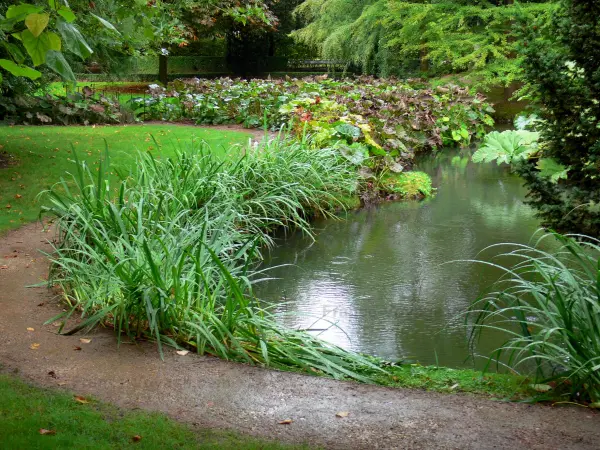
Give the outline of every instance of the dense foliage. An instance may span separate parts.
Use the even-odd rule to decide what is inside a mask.
[[[540,146],[542,156],[552,159],[566,169],[567,178],[554,184],[542,175],[534,163],[520,165],[519,174],[524,177],[530,191],[529,201],[538,211],[543,223],[557,230],[567,230],[600,236],[600,28],[597,23],[600,12],[600,3],[575,0],[563,0],[549,27],[524,25],[521,51],[524,55],[524,66],[525,76],[533,97],[541,106],[540,115],[543,121],[538,127],[541,132]]]
[[[94,93],[91,89],[87,88],[80,92],[72,92],[64,96],[57,96],[48,94],[32,96],[28,95],[17,95],[10,98],[0,98],[0,106],[4,108],[4,118],[12,123],[17,123],[25,125],[47,125],[51,124],[62,125],[83,124],[81,125],[110,124],[132,122],[134,118],[132,113],[121,105],[117,99]]]
[[[44,65],[52,70],[65,79],[75,81],[75,77],[62,51],[64,49],[84,59],[91,55],[92,50],[75,24],[76,16],[66,1],[58,0],[50,0],[46,2],[12,4],[0,12],[0,38],[2,45],[0,52],[0,66],[5,72],[17,77],[23,77],[33,80],[40,78],[42,74],[39,70],[32,68]],[[103,26],[111,28],[113,26],[101,18],[92,14],[93,18]],[[0,86],[2,83],[2,72],[0,72]]]
[[[466,145],[473,139],[484,135],[486,127],[494,123],[488,113],[493,111],[480,95],[471,95],[466,89],[450,86],[433,89],[413,86],[393,80],[379,80],[365,77],[354,80],[330,80],[322,77],[297,80],[234,80],[226,78],[214,80],[181,80],[171,84],[166,89],[156,85],[151,88],[152,97],[136,100],[138,113],[145,119],[172,120],[188,119],[204,124],[241,123],[248,127],[266,126],[276,130],[289,124],[298,135],[311,134],[317,147],[336,147],[353,163],[358,165],[371,156],[374,164],[398,172],[410,167],[416,152],[438,148],[444,145]]]
[[[520,60],[515,53],[517,44],[513,22],[518,16],[527,22],[538,16],[545,22],[555,9],[553,2],[521,2],[515,5],[511,2],[447,0],[441,1],[355,0],[307,0],[296,11],[308,22],[307,26],[292,33],[296,39],[319,50],[322,57],[330,59],[343,59],[351,62],[365,73],[386,76],[420,72],[437,75],[470,71],[471,78],[482,85],[508,85],[520,77]]]
[[[545,389],[555,388],[559,392],[568,392],[574,401],[595,402],[596,407],[600,406],[600,293],[600,276],[600,242],[590,237],[587,242],[581,243],[572,237],[550,234],[540,238],[535,247],[508,243],[509,250],[499,255],[500,261],[496,263],[483,263],[502,268],[504,274],[494,286],[472,305],[470,312],[475,320],[473,339],[488,331],[507,333],[508,339],[495,355],[499,361],[524,370],[535,368],[539,382],[551,382]],[[554,236],[559,242],[559,247],[549,252],[543,248],[556,247],[551,241]],[[502,248],[503,244],[493,246]],[[503,259],[507,265],[501,265]]]
[[[352,370],[354,364],[368,364],[366,360],[321,341],[304,332],[285,329],[277,323],[272,314],[260,306],[252,294],[252,284],[265,275],[253,269],[260,256],[260,249],[271,244],[270,232],[277,228],[299,228],[310,234],[307,217],[312,214],[331,215],[334,209],[344,205],[342,198],[357,191],[358,174],[345,160],[331,150],[313,150],[301,141],[274,140],[257,149],[249,145],[243,157],[220,161],[207,147],[191,148],[168,160],[158,160],[147,154],[140,154],[136,168],[115,185],[111,184],[108,165],[100,166],[98,173],[79,163],[74,176],[74,188],[63,182],[50,193],[52,207],[47,211],[57,217],[58,241],[50,258],[53,264],[50,282],[60,286],[66,301],[73,307],[65,316],[80,309],[87,320],[70,332],[98,324],[108,324],[133,339],[144,336],[155,339],[158,344],[183,345],[200,353],[253,364],[263,364],[273,367],[314,370],[338,377],[362,378]]]

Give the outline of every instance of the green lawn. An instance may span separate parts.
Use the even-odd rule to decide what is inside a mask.
[[[209,143],[214,152],[225,155],[225,150],[232,144],[245,144],[250,136],[246,133],[204,129],[198,127],[173,125],[128,125],[124,126],[99,126],[93,127],[26,126],[0,126],[0,152],[6,152],[15,157],[14,164],[0,169],[0,233],[37,219],[43,199],[38,198],[38,194],[64,177],[66,172],[72,170],[73,147],[81,159],[85,160],[92,166],[97,164],[104,151],[105,141],[108,145],[113,165],[125,166],[134,164],[137,151],[150,151],[158,157],[164,157],[172,154],[176,150],[204,140]],[[161,148],[158,148],[152,137],[160,144]]]
[[[137,411],[124,411],[115,407],[86,398],[79,400],[87,403],[80,403],[70,394],[32,387],[11,376],[0,375],[0,447],[4,449],[125,449],[131,448],[140,449],[279,449],[290,447],[268,442],[262,442],[252,438],[222,431],[204,430],[193,430],[188,426],[175,422],[160,414]],[[41,429],[52,431],[52,434],[40,434]]]

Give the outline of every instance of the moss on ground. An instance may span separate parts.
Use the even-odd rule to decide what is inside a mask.
[[[444,393],[467,393],[508,400],[521,400],[534,397],[536,393],[531,387],[531,381],[524,377],[512,374],[485,373],[469,369],[455,369],[433,366],[424,366],[417,364],[405,364],[396,366],[383,366],[389,374],[373,374],[375,381],[379,384],[392,387],[419,389]]]
[[[416,171],[409,171],[411,172],[393,173],[387,174],[380,179],[380,184],[379,189],[384,192],[389,194],[393,194],[405,199],[415,199],[433,196],[434,189],[432,185],[432,181],[427,173]]]

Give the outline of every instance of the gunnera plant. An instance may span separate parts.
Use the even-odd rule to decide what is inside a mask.
[[[502,277],[485,293],[470,306],[469,315],[475,320],[471,339],[477,339],[481,334],[491,330],[505,332],[508,338],[495,353],[492,359],[501,360],[513,367],[521,367],[527,370],[534,370],[538,382],[550,383],[547,388],[555,386],[557,391],[568,392],[572,400],[596,403],[600,407],[600,242],[587,236],[547,233],[538,238],[534,245],[500,244],[491,247],[508,249],[498,256],[511,262],[507,265],[494,262],[483,262],[504,271]]]
[[[312,150],[306,142],[276,139],[257,147],[249,145],[243,156],[229,160],[218,160],[206,145],[182,151],[172,158],[161,160],[140,152],[135,168],[129,173],[121,173],[119,182],[108,176],[109,164],[108,157],[95,174],[83,162],[77,162],[71,183],[63,182],[49,191],[51,205],[45,212],[55,217],[58,235],[54,250],[49,256],[52,264],[50,283],[61,288],[64,300],[72,307],[63,315],[62,320],[79,311],[84,320],[67,334],[100,324],[113,327],[119,336],[155,339],[162,354],[162,345],[183,346],[202,354],[272,367],[315,371],[337,377],[349,377],[366,381],[354,368],[372,365],[366,359],[324,342],[306,333],[281,327],[268,309],[262,307],[252,292],[253,283],[260,275],[257,266],[262,248],[271,244],[270,232],[277,227],[299,228],[310,234],[307,218],[310,214],[332,215],[334,209],[345,206],[340,198],[351,195],[357,187],[357,173],[333,150]]]

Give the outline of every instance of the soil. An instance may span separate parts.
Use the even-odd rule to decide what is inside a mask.
[[[168,349],[162,362],[153,343],[122,343],[120,348],[112,331],[100,329],[88,335],[58,336],[56,326],[43,323],[63,310],[55,294],[44,287],[26,287],[44,282],[49,263],[38,251],[50,251],[47,241],[53,234],[42,231],[40,224],[31,224],[0,237],[0,362],[5,370],[19,373],[21,377],[38,385],[67,389],[81,395],[90,395],[126,408],[141,408],[167,413],[173,418],[199,426],[234,430],[259,437],[336,449],[421,448],[455,449],[597,449],[600,441],[600,415],[584,407],[556,407],[497,402],[463,395],[447,395],[414,390],[394,389],[275,371],[189,354],[181,356]],[[341,411],[349,412],[346,418],[335,417]],[[292,419],[292,424],[278,424],[285,419]],[[92,339],[89,343],[80,342],[81,337]]]
[[[6,168],[10,166],[16,165],[18,162],[16,158],[12,155],[5,151],[1,150],[0,151],[0,169]],[[2,147],[1,145],[0,148]]]

